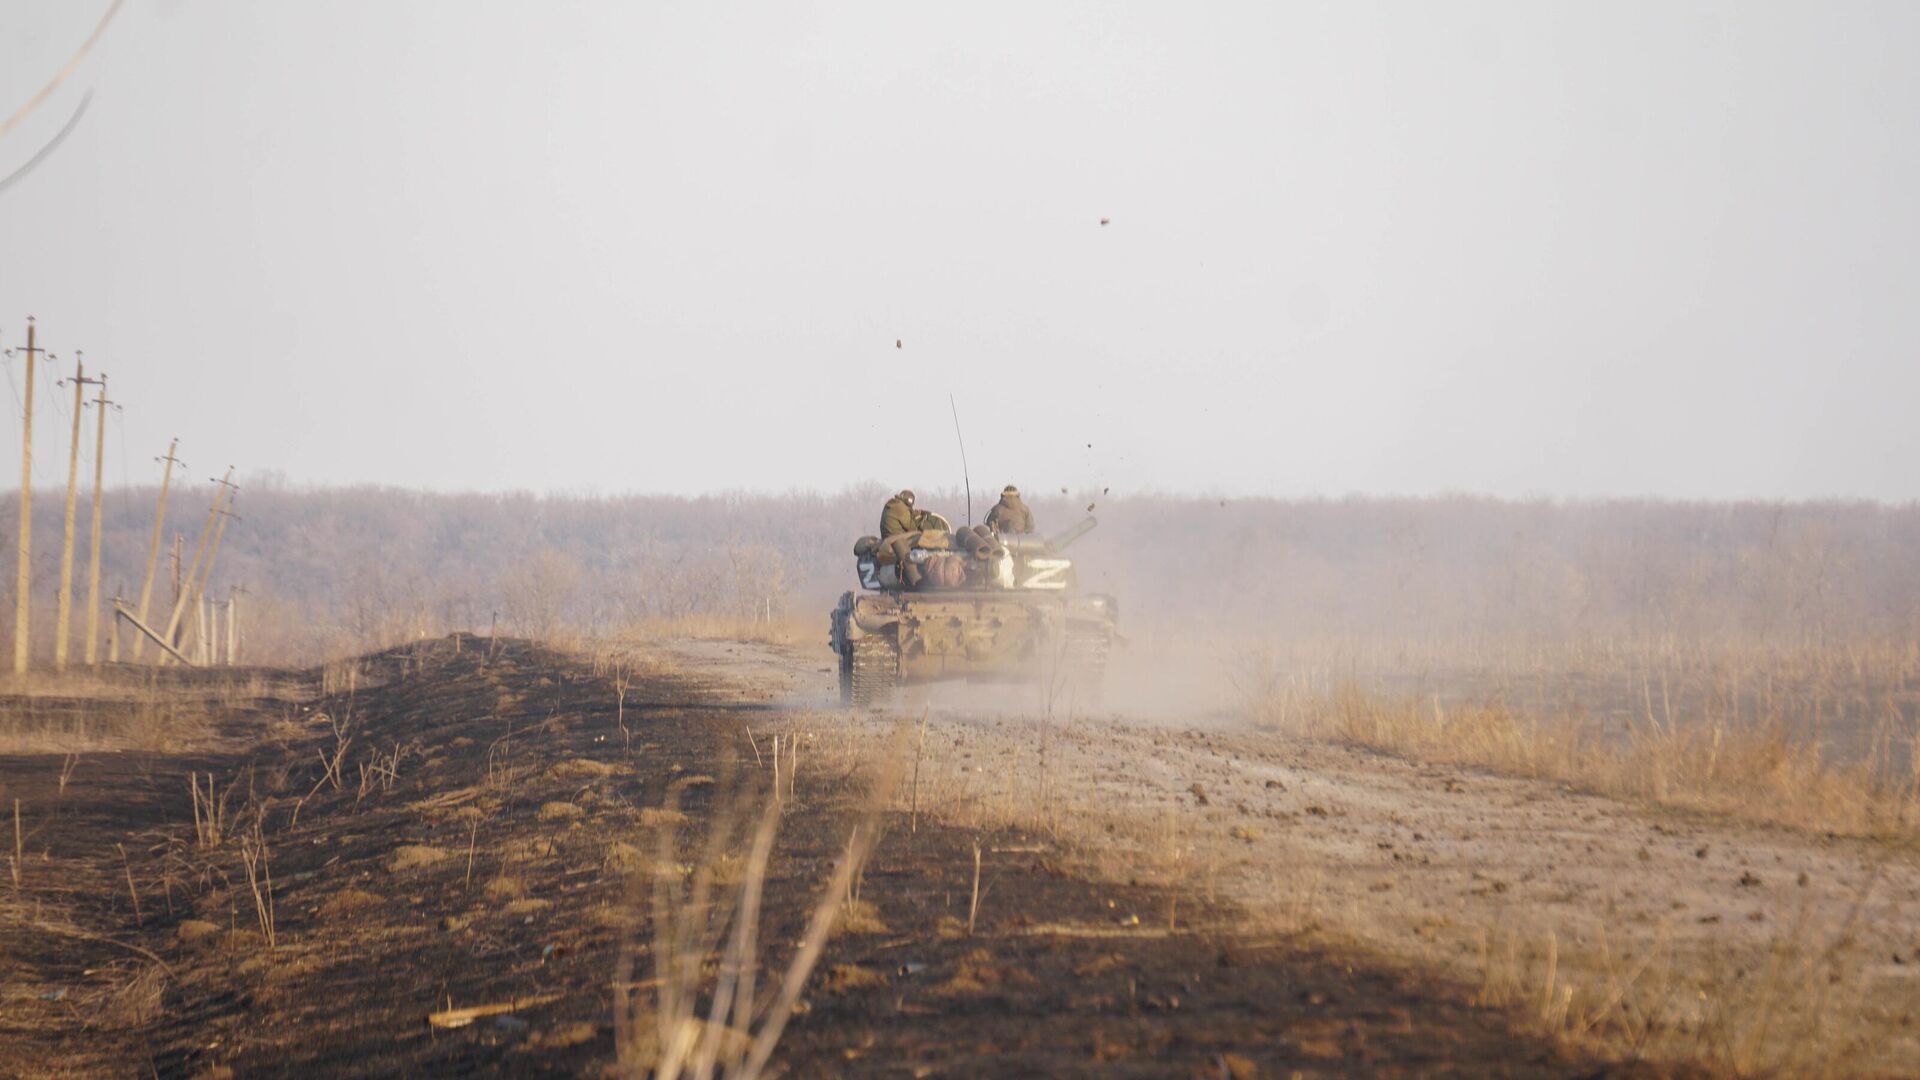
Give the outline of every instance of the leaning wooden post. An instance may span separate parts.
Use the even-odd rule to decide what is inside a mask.
[[[207,521],[204,526],[192,560],[186,572],[186,581],[189,586],[196,574],[214,530],[221,509],[230,487],[231,468],[229,469],[216,493]],[[191,588],[183,587],[177,590],[176,598],[164,635],[169,642],[174,642],[192,595]]]
[[[171,645],[164,637],[140,620],[117,601],[115,607],[116,615],[127,622],[137,631],[153,641],[163,650],[188,667],[194,666],[191,660]]]
[[[197,583],[190,583],[191,594],[197,607],[205,596],[205,590],[212,572],[228,521],[235,516],[230,512],[237,495],[237,486],[229,496],[226,509],[220,516],[205,563]],[[211,629],[206,622],[201,622],[202,633]]]
[[[163,536],[166,507],[170,486],[171,473],[178,460],[175,455],[178,443],[177,437],[171,441],[166,457],[153,531],[137,613],[142,622],[147,621],[158,557]],[[145,643],[145,638],[136,635],[133,640],[131,657],[136,662],[141,659]]]

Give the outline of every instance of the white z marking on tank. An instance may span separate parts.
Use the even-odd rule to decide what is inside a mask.
[[[1071,561],[1064,559],[1031,559],[1026,562],[1026,568],[1032,571],[1020,586],[1026,589],[1066,589],[1067,582],[1061,577],[1071,565]]]

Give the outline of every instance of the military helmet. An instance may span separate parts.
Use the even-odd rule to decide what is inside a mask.
[[[903,489],[898,493],[896,497],[905,503],[910,506],[913,504],[915,497],[913,492],[909,489]]]
[[[1021,494],[1015,485],[1009,484],[1003,487],[1002,496],[1013,496],[1017,497]]]

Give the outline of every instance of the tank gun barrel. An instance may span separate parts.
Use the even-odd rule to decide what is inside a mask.
[[[1049,548],[1054,551],[1060,551],[1095,528],[1098,524],[1097,519],[1090,515],[1066,530],[1051,538],[1047,542]]]

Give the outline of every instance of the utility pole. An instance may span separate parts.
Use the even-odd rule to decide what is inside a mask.
[[[36,346],[36,329],[34,317],[29,315],[25,352],[26,360],[22,478],[20,490],[18,560],[16,591],[16,617],[13,670],[17,675],[28,672],[30,656],[30,624],[32,473],[32,455],[33,445],[32,426],[36,361],[39,350]]]
[[[184,589],[176,575],[176,598],[164,636],[169,645],[177,646],[181,624],[188,604],[192,598],[192,585],[197,576],[202,559],[219,518],[223,503],[232,485],[230,479],[232,471],[230,467],[225,477],[217,482],[222,486],[217,490],[193,558],[187,569]]]
[[[173,467],[178,461],[176,454],[178,439],[171,440],[165,461],[157,511],[137,614],[142,623],[147,620],[152,589],[163,532],[167,499]],[[135,635],[133,639],[132,659],[137,662],[141,657],[145,643],[145,636]]]
[[[89,668],[97,668],[99,660],[99,607],[102,529],[102,502],[104,463],[104,437],[108,407],[115,404],[106,397],[107,376],[102,374],[99,381],[99,393],[94,404],[98,412],[90,549],[90,573],[86,620],[85,661]]]
[[[60,588],[57,613],[54,664],[56,673],[65,673],[70,643],[71,613],[71,593],[77,508],[77,493],[80,441],[85,387],[100,381],[84,377],[83,355],[76,351],[76,374],[73,379],[74,400],[70,462],[63,541]]]
[[[203,649],[208,645],[204,638],[217,632],[217,626],[213,623],[214,613],[211,598],[206,596],[206,590],[228,521],[235,517],[231,509],[237,497],[237,487],[233,487],[229,495],[226,509],[222,511],[198,581],[189,583],[193,603],[198,614],[204,616],[197,621],[197,632],[204,637],[200,644]]]
[[[115,665],[120,663],[121,656],[120,633],[119,626],[120,620],[117,616],[108,622],[108,636],[109,648],[107,660],[108,664]],[[110,603],[117,609],[124,603],[120,598],[119,593],[123,590],[123,586],[117,586],[115,594]]]

